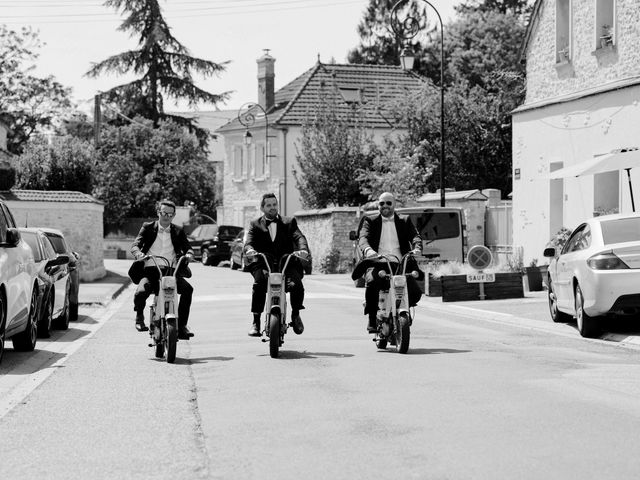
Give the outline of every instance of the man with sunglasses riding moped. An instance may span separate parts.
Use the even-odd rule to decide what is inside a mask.
[[[393,194],[386,192],[380,195],[378,202],[378,208],[379,214],[364,218],[359,233],[358,245],[362,252],[364,259],[376,257],[380,255],[387,255],[391,258],[398,258],[392,265],[397,265],[400,259],[410,251],[415,255],[422,254],[422,240],[418,232],[408,216],[395,214],[395,208],[396,202]],[[368,316],[368,333],[375,333],[377,329],[376,320],[376,313],[378,309],[379,292],[389,280],[379,276],[378,272],[386,267],[381,265],[368,270],[366,276],[365,301],[366,301],[364,314]],[[415,278],[408,276],[407,285],[409,303],[412,307],[417,304],[422,294],[421,290]],[[414,259],[410,257],[407,271],[415,270],[423,275]]]

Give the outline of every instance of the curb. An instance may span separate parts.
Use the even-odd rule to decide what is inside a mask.
[[[133,283],[129,278],[128,280],[118,286],[113,292],[109,294],[104,296],[102,300],[92,301],[79,301],[78,305],[86,306],[97,305],[105,306],[109,304],[113,300],[117,297],[127,288]]]

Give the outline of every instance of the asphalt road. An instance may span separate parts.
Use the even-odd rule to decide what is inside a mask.
[[[249,310],[251,276],[226,269],[193,265],[195,293],[190,324],[197,335],[191,341],[178,343],[178,358],[174,366],[155,359],[146,335],[134,331],[131,287],[106,308],[84,309],[82,320],[65,333],[56,332],[49,345],[39,343],[37,352],[21,355],[8,350],[0,370],[0,474],[2,478],[41,479],[119,478],[326,479],[414,478],[423,479],[567,479],[636,478],[640,465],[635,439],[640,425],[640,351],[631,343],[581,339],[573,326],[549,322],[543,297],[526,299],[519,307],[502,303],[489,312],[487,303],[444,304],[426,298],[416,310],[409,355],[377,350],[366,333],[362,305],[363,290],[354,288],[346,276],[306,276],[305,334],[297,337],[290,329],[278,360],[269,358],[268,345],[246,335],[251,317]],[[524,316],[526,309],[542,309],[543,315]]]

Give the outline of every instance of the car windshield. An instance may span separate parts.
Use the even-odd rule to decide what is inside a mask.
[[[636,241],[640,241],[640,217],[634,217],[630,218],[625,218],[602,221],[601,226],[604,245],[619,243]]]
[[[219,232],[219,236],[224,237],[234,237],[242,230],[241,227],[229,226],[220,226]]]
[[[460,218],[457,212],[430,212],[417,215],[411,215],[423,240],[433,240],[450,238],[454,238],[460,235]]]

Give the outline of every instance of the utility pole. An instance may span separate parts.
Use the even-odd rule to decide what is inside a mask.
[[[100,133],[102,120],[101,111],[101,94],[99,93],[94,96],[94,148],[98,149],[100,141]]]

